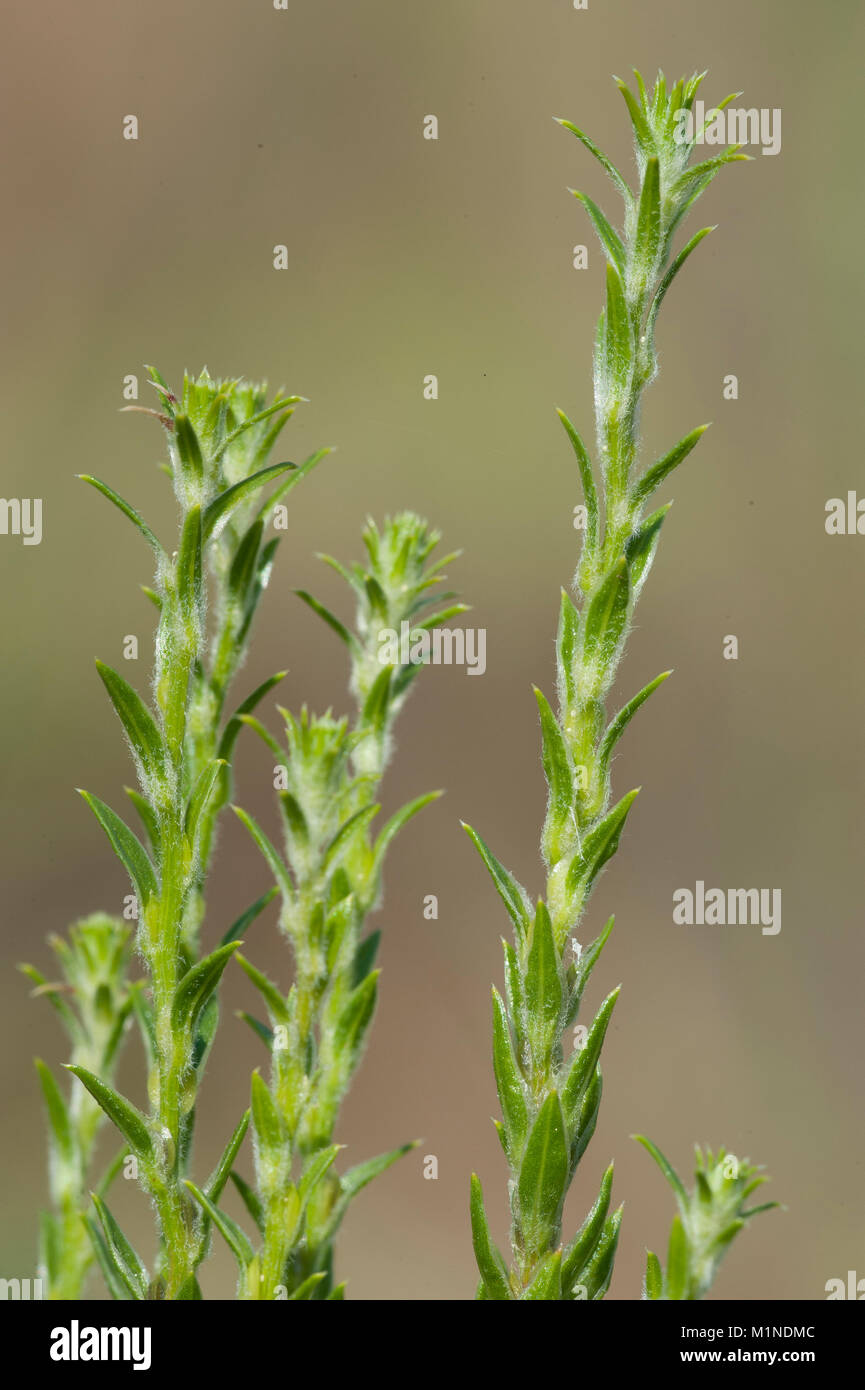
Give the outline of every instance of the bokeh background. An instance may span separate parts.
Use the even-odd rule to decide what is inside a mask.
[[[45,1190],[42,1119],[31,1057],[65,1060],[54,1018],[13,968],[21,958],[47,965],[46,936],[88,910],[119,910],[127,885],[75,785],[114,801],[131,768],[91,659],[120,662],[123,635],[139,635],[143,687],[151,629],[148,554],[119,516],[73,477],[84,469],[105,477],[167,533],[173,518],[154,422],[119,412],[123,377],[152,361],[174,383],[185,369],[262,377],[310,397],[283,437],[290,458],[328,442],[339,449],[298,491],[240,693],[285,665],[284,702],[346,706],[343,651],[291,593],[304,585],[344,612],[346,596],[313,552],[357,558],[363,517],[412,506],[466,552],[452,571],[489,643],[485,676],[439,667],[422,676],[402,719],[387,806],[436,785],[449,793],[406,832],[387,869],[381,1005],[370,1049],[340,1126],[352,1162],[417,1135],[422,1146],[358,1198],[345,1225],[338,1264],[354,1298],[469,1299],[475,1276],[466,1215],[469,1172],[481,1173],[498,1236],[506,1238],[505,1168],[494,1132],[488,984],[499,979],[505,914],[458,822],[468,819],[535,893],[542,884],[537,845],[544,800],[532,682],[551,688],[558,589],[575,566],[578,478],[552,408],[559,404],[591,435],[591,343],[603,263],[568,185],[615,203],[590,155],[549,117],[570,117],[630,168],[627,116],[610,74],[708,69],[707,100],[743,88],[743,104],[783,109],[783,152],[726,170],[704,198],[694,225],[721,224],[678,281],[660,320],[661,373],[644,412],[647,458],[705,419],[716,424],[666,494],[676,498],[617,689],[624,699],[667,666],[676,674],[632,725],[616,766],[616,789],[644,786],[614,865],[592,899],[586,938],[615,910],[618,924],[593,981],[590,1004],[621,980],[624,988],[607,1044],[602,1116],[568,1205],[568,1228],[577,1226],[612,1155],[626,1214],[611,1299],[639,1298],[644,1247],[664,1248],[672,1200],[653,1164],[628,1136],[646,1130],[686,1172],[695,1140],[765,1163],[788,1210],[763,1217],[739,1240],[716,1284],[716,1298],[821,1299],[826,1279],[864,1272],[862,1053],[863,538],[825,535],[824,503],[861,485],[860,68],[865,12],[850,0],[823,7],[799,0],[591,0],[588,10],[510,0],[324,0],[276,12],[269,0],[91,0],[85,7],[8,6],[2,59],[4,356],[2,494],[44,498],[42,545],[2,536],[2,952],[0,1020],[2,1272],[33,1272],[36,1212]],[[226,976],[224,1021],[204,1085],[198,1167],[205,1174],[244,1105],[259,1046],[232,1012],[253,1002],[239,970]],[[781,887],[783,929],[675,927],[671,894],[701,878],[709,885]],[[224,825],[207,937],[212,941],[268,882],[240,825]],[[269,758],[251,739],[241,750],[238,799],[274,826]],[[133,1238],[149,1251],[149,1210],[130,1184],[118,1184],[113,1202]],[[258,963],[287,984],[289,957],[269,918],[249,945]],[[231,1259],[219,1248],[203,1274],[207,1296],[232,1296]],[[141,1061],[133,1041],[119,1074],[123,1089],[142,1096]],[[121,139],[123,115],[139,116],[140,140]],[[725,374],[739,376],[740,400],[722,400]],[[574,244],[590,246],[589,269],[572,269]],[[272,269],[274,244],[289,246],[289,270]],[[423,117],[438,115],[439,141],[422,139]],[[423,400],[422,380],[438,375],[440,400]],[[725,635],[739,637],[739,661],[722,659]],[[438,894],[439,920],[424,920],[422,898]],[[438,1156],[439,1179],[423,1179],[423,1155]]]

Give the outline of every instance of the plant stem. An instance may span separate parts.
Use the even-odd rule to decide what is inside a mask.
[[[387,521],[381,533],[371,522],[364,535],[370,561],[369,571],[324,559],[349,582],[359,603],[354,633],[306,593],[300,595],[340,636],[351,654],[351,690],[358,708],[354,724],[302,711],[298,719],[285,710],[286,751],[253,719],[247,720],[279,761],[284,777],[280,794],[286,849],[284,861],[249,815],[239,812],[274,872],[283,897],[281,926],[291,945],[295,965],[293,986],[286,997],[242,957],[237,958],[266,1000],[272,1031],[270,1088],[254,1077],[252,1114],[256,1143],[257,1190],[261,1211],[245,1197],[263,1238],[254,1267],[241,1259],[241,1297],[341,1297],[332,1287],[333,1241],[353,1194],[412,1146],[408,1145],[337,1176],[332,1166],[338,1150],[333,1140],[340,1105],[359,1064],[376,1002],[378,972],[374,967],[378,934],[362,938],[364,922],[379,900],[384,853],[393,837],[433,796],[419,797],[396,813],[373,842],[369,838],[380,781],[391,754],[393,724],[420,666],[382,661],[382,639],[411,619],[420,631],[465,611],[459,602],[423,618],[450,556],[427,569],[426,561],[440,538],[417,517],[405,513]],[[292,1180],[292,1158],[296,1159],[297,1181]]]
[[[130,875],[139,901],[139,945],[149,972],[152,999],[136,1003],[150,1062],[150,1114],[145,1117],[86,1068],[72,1068],[130,1141],[143,1185],[153,1198],[160,1235],[156,1278],[151,1280],[103,1203],[97,1206],[103,1233],[95,1232],[94,1244],[109,1286],[123,1296],[185,1299],[199,1296],[195,1270],[208,1249],[209,1220],[187,1186],[198,1088],[218,1021],[217,988],[225,965],[238,944],[233,927],[221,947],[201,958],[199,937],[216,821],[230,794],[229,760],[241,724],[238,712],[222,727],[227,686],[244,658],[251,623],[269,574],[277,540],[264,541],[266,511],[317,464],[323,450],[299,468],[290,462],[265,466],[268,451],[299,398],[280,395],[266,406],[266,388],[240,382],[186,377],[180,400],[151,369],[153,381],[162,396],[171,475],[180,509],[179,545],[170,557],[136,512],[105,484],[89,478],[142,532],[157,554],[157,592],[147,591],[159,610],[153,683],[156,717],[121,676],[100,664],[100,673],[130,742],[139,775],[140,792],[130,793],[151,841],[147,850],[109,807],[86,795]],[[250,711],[278,677],[253,692],[240,708]],[[207,636],[208,573],[215,609],[210,643]],[[262,503],[262,487],[277,481],[276,491]],[[241,1143],[248,1116],[229,1143]],[[228,1168],[208,1186],[214,1195]],[[248,926],[262,903],[243,915]]]
[[[591,199],[577,192],[593,223],[606,259],[606,302],[597,327],[594,358],[596,467],[573,424],[559,411],[576,456],[585,498],[583,547],[574,581],[575,601],[563,590],[557,642],[558,713],[537,690],[549,801],[540,845],[547,872],[545,893],[533,912],[528,895],[473,831],[469,831],[509,911],[516,932],[513,947],[505,942],[506,1002],[494,991],[494,1067],[504,1119],[498,1128],[510,1169],[512,1263],[509,1269],[489,1237],[479,1181],[473,1178],[471,1211],[475,1250],[482,1278],[479,1298],[600,1299],[611,1279],[622,1209],[608,1216],[612,1168],[606,1173],[598,1201],[583,1228],[567,1247],[561,1245],[562,1207],[581,1157],[594,1131],[601,1097],[600,1051],[619,990],[612,992],[568,1055],[564,1035],[576,1024],[583,990],[612,927],[612,919],[590,947],[575,946],[575,960],[566,955],[594,884],[615,849],[637,791],[630,792],[611,808],[610,766],[612,751],[635,711],[670,673],[664,672],[648,685],[607,725],[605,702],[617,671],[637,599],[649,572],[668,505],[642,521],[644,505],[653,491],[695,445],[703,429],[693,431],[656,465],[636,479],[641,395],[656,373],[654,320],[671,281],[705,230],[670,265],[672,235],[689,208],[724,163],[742,157],[735,148],[716,159],[688,169],[692,147],[676,137],[676,111],[691,108],[701,77],[679,81],[669,94],[661,74],[650,97],[638,73],[639,101],[620,83],[634,126],[640,188],[633,194],[612,164],[576,126],[561,121],[599,159],[624,200],[624,230],[621,236]]]

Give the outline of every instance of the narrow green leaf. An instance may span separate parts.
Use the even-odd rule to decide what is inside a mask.
[[[359,722],[362,727],[381,732],[386,728],[390,709],[391,691],[391,682],[395,668],[385,665],[374,681],[365,699]],[[412,672],[416,671],[417,667],[411,667]]]
[[[230,761],[232,750],[242,726],[241,716],[251,713],[269,691],[282,681],[287,674],[285,670],[269,678],[256,688],[238,708],[226,725],[221,737],[218,750],[218,757]]]
[[[219,1004],[217,995],[213,994],[205,1003],[200,1013],[194,1034],[190,1061],[194,1071],[198,1073],[198,1085],[200,1083],[207,1060],[214,1041],[219,1019]]]
[[[101,1223],[105,1241],[116,1271],[128,1288],[134,1299],[141,1301],[146,1300],[149,1283],[149,1276],[143,1263],[125,1236],[102,1198],[94,1193],[92,1199]]]
[[[740,1218],[736,1218],[715,1237],[714,1247],[718,1254],[717,1259],[720,1255],[720,1253],[726,1249],[735,1237],[745,1227],[745,1221]]]
[[[285,1148],[287,1140],[284,1123],[271,1092],[257,1070],[252,1074],[251,1083],[252,1102],[251,1107],[253,1127],[262,1151],[267,1155],[276,1156]]]
[[[567,885],[572,892],[579,887],[586,889],[593,884],[604,865],[616,853],[622,831],[630,809],[639,792],[639,788],[628,792],[584,840],[581,854],[575,857],[568,872]]]
[[[604,769],[608,768],[613,750],[633,716],[640,707],[649,697],[673,672],[669,670],[662,673],[649,683],[618,712],[607,728],[599,750],[599,761]]]
[[[153,1148],[147,1118],[130,1102],[84,1067],[74,1064],[64,1064],[82,1083],[115,1125],[137,1155],[147,1161],[153,1158]]]
[[[259,550],[263,534],[264,522],[262,518],[257,518],[246,531],[233,557],[228,576],[228,591],[240,608],[245,607],[248,601],[256,602],[258,595],[255,591],[255,582],[258,571]]]
[[[677,201],[692,191],[695,185],[699,185],[700,193],[725,165],[735,162],[748,162],[752,157],[741,152],[742,145],[735,145],[729,147],[722,155],[700,162],[688,168],[673,185],[670,191],[670,198]]]
[[[562,1251],[558,1250],[546,1256],[540,1263],[531,1283],[521,1295],[522,1300],[562,1301]]]
[[[611,1196],[614,1166],[610,1164],[603,1177],[598,1197],[577,1234],[565,1250],[562,1263],[561,1278],[563,1291],[566,1297],[570,1297],[576,1284],[580,1283],[583,1270],[596,1251],[603,1233]]]
[[[644,1284],[644,1295],[645,1299],[653,1301],[662,1299],[663,1293],[663,1279],[661,1267],[657,1255],[647,1250],[646,1261],[646,1268]]]
[[[587,542],[591,550],[596,545],[598,537],[598,496],[591,461],[582,439],[566,414],[558,408],[557,414],[570,441],[577,461],[587,512]]]
[[[529,1038],[533,1067],[538,1075],[544,1075],[549,1065],[553,1046],[558,1036],[563,995],[559,958],[550,917],[546,906],[539,901],[534,922],[524,981]]]
[[[570,191],[583,205],[588,213],[605,254],[613,263],[623,280],[626,272],[626,251],[621,239],[599,207],[585,194],[572,188]]]
[[[301,1213],[305,1208],[321,1180],[331,1167],[342,1145],[331,1145],[323,1149],[316,1151],[310,1158],[306,1160],[298,1186],[298,1192],[301,1202]]]
[[[264,1235],[265,1223],[265,1218],[262,1205],[256,1193],[236,1171],[232,1170],[230,1177],[248,1212],[260,1234]]]
[[[182,528],[176,563],[177,591],[179,601],[187,621],[197,621],[203,600],[202,538],[201,508],[196,506],[187,511]]]
[[[699,143],[699,136],[703,135],[708,127],[715,118],[716,113],[724,110],[729,104],[732,101],[743,95],[742,90],[728,94],[721,102],[709,109],[704,120],[702,127],[694,132],[694,144]]]
[[[289,461],[277,464],[270,465],[239,481],[221,493],[208,504],[204,511],[202,525],[202,536],[205,543],[219,534],[237,507],[246,501],[256,492],[270,481],[290,470],[294,470],[297,466]]]
[[[237,1010],[236,1016],[247,1024],[270,1052],[272,1051],[274,1035],[273,1030],[245,1010]]]
[[[377,982],[380,971],[375,970],[358,986],[352,992],[345,1007],[340,1014],[334,1029],[333,1047],[336,1055],[347,1054],[354,1061],[359,1053],[374,1012],[377,996]]]
[[[700,1201],[704,1206],[711,1207],[713,1204],[713,1194],[705,1173],[698,1168],[695,1175],[696,1179],[696,1192]]]
[[[546,698],[538,687],[533,687],[539,711],[542,737],[542,763],[549,791],[549,800],[543,836],[543,851],[547,863],[557,862],[571,837],[576,790],[572,760],[560,726]]]
[[[352,892],[343,897],[336,896],[335,904],[324,914],[321,931],[321,940],[325,943],[326,957],[327,973],[340,975],[346,967],[342,954],[343,946],[353,928],[361,929],[362,921],[358,915],[357,900]],[[354,957],[349,969],[348,987],[353,989],[369,974],[374,964],[381,933],[373,932],[356,946]],[[345,870],[338,867],[331,881],[331,889],[336,889],[337,881],[345,877]]]
[[[141,988],[135,988],[132,993],[132,1005],[135,1016],[138,1023],[144,1048],[148,1063],[151,1068],[156,1064],[158,1051],[156,1037],[155,1021],[152,1003],[143,993]]]
[[[672,503],[667,503],[647,518],[641,526],[627,541],[625,547],[625,556],[628,564],[631,592],[635,603],[652,567],[657,548],[661,526]]]
[[[473,1244],[477,1263],[488,1298],[497,1301],[509,1300],[513,1298],[504,1261],[490,1234],[485,1214],[482,1188],[478,1176],[472,1173],[470,1209]]]
[[[450,605],[445,608],[435,612],[415,625],[418,631],[423,631],[438,627],[453,618],[471,610],[471,606],[461,601]],[[440,594],[440,599],[446,596]],[[411,668],[417,670],[416,666]]]
[[[82,1218],[86,1228],[96,1260],[112,1299],[116,1301],[132,1301],[135,1297],[117,1267],[100,1228],[89,1213],[84,1213]]]
[[[158,557],[164,557],[165,553],[161,544],[137,511],[104,482],[86,474],[82,474],[77,477],[92,486],[109,500],[134,524],[154,550]]]
[[[295,594],[333,630],[349,649],[353,653],[359,657],[361,653],[360,645],[356,638],[334,614],[316,599],[306,590],[296,589]]]
[[[380,804],[371,803],[353,814],[342,824],[325,849],[322,861],[323,867],[327,868],[337,861],[342,853],[352,840],[362,837],[367,827],[380,811]]]
[[[156,813],[150,802],[138,790],[124,785],[124,792],[135,807],[150,842],[151,847],[158,862],[161,851],[161,834]]]
[[[286,790],[282,790],[278,794],[281,809],[285,818],[288,832],[296,844],[306,848],[309,844],[309,827],[307,821],[296,797]],[[284,753],[279,761],[284,764]]]
[[[560,705],[565,711],[573,706],[577,697],[577,659],[580,624],[580,615],[565,589],[561,589],[560,614],[556,641],[558,681]]]
[[[632,500],[639,507],[672,471],[689,455],[709,426],[705,424],[694,430],[680,441],[669,453],[649,468],[633,489]]]
[[[254,819],[241,808],[235,805],[232,809],[248,830],[268,864],[283,896],[286,901],[293,901],[295,894],[288,872],[280,856],[272,843]]]
[[[125,867],[142,906],[146,906],[150,899],[157,891],[157,880],[153,866],[141,842],[115,812],[98,798],[82,789],[78,789],[80,794],[93,812],[106,834],[115,853]]]
[[[688,1255],[687,1237],[680,1217],[677,1213],[673,1218],[669,1242],[666,1278],[667,1296],[671,1301],[687,1301]]]
[[[657,122],[665,112],[667,100],[666,93],[666,82],[663,73],[659,71],[655,86],[653,106],[653,116]]]
[[[199,440],[187,414],[177,414],[174,419],[174,434],[177,450],[181,465],[191,480],[197,483],[203,479],[204,465]]]
[[[439,790],[422,795],[403,805],[383,826],[373,845],[373,874],[380,870],[386,852],[390,844],[403,827],[421,810],[441,797],[444,793]]]
[[[375,964],[381,939],[381,930],[376,930],[368,935],[359,945],[356,952],[352,970],[351,987],[356,987],[369,975]],[[347,926],[354,912],[353,904],[346,910]],[[339,926],[342,927],[342,919]]]
[[[161,735],[152,715],[134,688],[112,668],[97,659],[96,667],[128,738],[134,754],[148,777],[159,778],[164,774],[165,758]]]
[[[755,1215],[767,1211],[780,1208],[781,1204],[776,1201],[770,1201],[746,1210],[744,1208],[740,1213],[741,1217],[746,1220]]]
[[[129,1156],[129,1148],[124,1145],[117,1153],[106,1169],[95,1190],[100,1197],[104,1197],[109,1190],[117,1176],[122,1172],[126,1161]]]
[[[583,654],[588,663],[597,664],[603,673],[611,669],[618,649],[625,636],[629,610],[629,582],[627,561],[623,556],[607,574],[589,602],[586,612],[583,633]]]
[[[562,1208],[569,1178],[569,1156],[561,1105],[558,1095],[553,1091],[548,1094],[536,1118],[528,1139],[517,1183],[519,1220],[526,1251],[533,1257],[541,1255],[558,1242]]]
[[[562,1108],[569,1131],[573,1131],[577,1122],[584,1097],[590,1083],[594,1076],[611,1016],[620,992],[620,987],[616,987],[602,1003],[581,1048],[574,1054],[562,1092]],[[574,1139],[580,1136],[573,1134]]]
[[[508,1156],[514,1167],[518,1163],[523,1151],[528,1133],[529,1117],[527,1089],[514,1052],[512,1036],[503,1002],[497,990],[493,987],[493,1061],[497,1090],[504,1120]]]
[[[246,1235],[227,1214],[222,1211],[201,1191],[190,1180],[184,1180],[184,1184],[189,1190],[223,1236],[236,1258],[241,1271],[245,1271],[254,1258],[254,1251]]]
[[[646,335],[649,346],[653,347],[655,326],[660,307],[673,280],[695,248],[715,227],[707,226],[696,233],[674,259],[662,279],[652,301],[647,319]]]
[[[50,1286],[55,1285],[62,1268],[62,1235],[59,1220],[52,1212],[40,1211],[39,1216],[37,1260],[39,1267],[46,1270]]]
[[[582,1275],[580,1282],[585,1286],[588,1301],[601,1301],[605,1295],[611,1280],[623,1210],[620,1206],[606,1221],[602,1235],[595,1252]]]
[[[633,332],[622,280],[616,267],[608,260],[606,270],[605,348],[606,368],[610,378],[620,393],[624,393],[627,388],[632,368],[633,352]]]
[[[393,1150],[356,1165],[340,1176],[341,1200],[347,1206],[349,1201],[375,1178],[383,1173],[402,1157],[417,1148],[419,1141],[414,1141],[402,1145]]]
[[[173,1027],[180,1032],[192,1033],[203,1008],[217,987],[226,966],[240,943],[235,940],[219,947],[187,971],[178,984],[172,1006],[171,1017]]]
[[[573,133],[589,151],[602,166],[622,196],[627,208],[633,201],[633,195],[622,175],[609,159],[583,131],[569,121],[559,118],[554,118],[560,125]]]
[[[643,111],[627,85],[620,78],[615,78],[616,83],[626,103],[631,119],[638,148],[645,154],[651,154],[653,149],[653,139]]]
[[[232,942],[240,942],[251,925],[277,895],[279,891],[278,887],[274,885],[258,898],[228,929],[221,940],[220,945],[227,945]]]
[[[527,934],[531,913],[530,901],[527,892],[499,862],[477,832],[464,822],[460,822],[475,846],[489,873],[494,885],[506,907],[516,930],[518,939],[524,938]]]
[[[634,1139],[643,1146],[654,1159],[674,1193],[681,1212],[685,1216],[688,1206],[688,1198],[686,1190],[681,1180],[666,1157],[651,1140],[642,1135],[633,1135]]]
[[[634,259],[636,264],[646,268],[649,275],[657,263],[661,247],[661,234],[662,230],[659,161],[653,156],[647,162],[640,196],[634,252]]]
[[[40,1082],[47,1113],[49,1125],[55,1141],[58,1154],[67,1164],[75,1160],[75,1143],[70,1119],[65,1100],[51,1071],[46,1064],[37,1058],[35,1064]]]
[[[175,1297],[176,1301],[202,1301],[203,1297],[199,1283],[195,1274],[191,1274],[182,1283]]]
[[[576,1137],[572,1140],[571,1153],[571,1173],[575,1171],[595,1131],[603,1092],[603,1080],[600,1066],[597,1066],[593,1077],[585,1093],[578,1118],[571,1132]]]
[[[524,1056],[526,1045],[526,1020],[525,1001],[521,971],[515,948],[502,937],[504,956],[505,986],[509,1020],[513,1029],[517,1056]]]
[[[565,1029],[574,1023],[578,1013],[582,995],[586,984],[614,925],[614,916],[610,916],[599,936],[579,955],[578,959],[570,968],[568,980],[572,993],[565,1023]]]
[[[250,714],[239,715],[240,722],[254,732],[261,740],[273,755],[279,765],[287,767],[286,753],[280,744],[258,718]]]
[[[241,436],[251,429],[255,428],[271,417],[280,412],[293,413],[295,405],[306,400],[300,396],[289,396],[273,401],[270,405],[245,420],[223,440],[218,449],[213,456],[213,462],[218,461],[234,444]]]
[[[289,1295],[288,1301],[308,1301],[314,1298],[316,1291],[321,1284],[327,1277],[326,1272],[319,1272],[311,1275],[301,1283],[295,1291]]]
[[[29,963],[20,963],[17,967],[35,987],[29,997],[44,997],[60,1018],[71,1040],[75,1043],[86,1041],[80,1022],[62,994],[63,985],[49,983],[41,972]]]
[[[370,616],[379,618],[384,621],[388,616],[389,608],[387,597],[380,583],[374,574],[367,573],[364,577],[364,584]]]
[[[258,514],[262,516],[279,502],[300,482],[314,469],[321,460],[333,452],[332,448],[326,447],[317,451],[307,458],[304,463],[290,472],[263,503]]]
[[[200,821],[211,800],[217,782],[223,769],[227,767],[225,760],[217,758],[212,760],[204,767],[197,780],[186,808],[184,824],[184,833],[190,846],[194,846]]]
[[[507,1135],[503,1123],[493,1118],[493,1124],[503,1152],[506,1159],[509,1159],[509,1152]]]
[[[289,1016],[285,999],[277,987],[260,971],[255,967],[238,952],[235,957],[237,962],[265,1000],[273,1023],[285,1025],[289,1022]]]

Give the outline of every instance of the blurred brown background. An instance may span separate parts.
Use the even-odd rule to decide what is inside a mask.
[[[427,514],[465,554],[451,572],[488,634],[488,672],[480,680],[450,667],[423,674],[403,718],[387,804],[437,785],[449,793],[406,832],[387,873],[381,1006],[370,1050],[340,1126],[352,1162],[417,1135],[422,1147],[358,1198],[345,1225],[338,1265],[356,1299],[470,1298],[475,1278],[466,1214],[469,1171],[481,1173],[500,1237],[506,1234],[505,1168],[492,1125],[489,982],[500,977],[505,914],[457,820],[470,820],[533,892],[542,886],[537,844],[544,801],[532,680],[551,690],[558,588],[575,566],[577,474],[552,408],[559,404],[591,435],[590,348],[603,271],[587,220],[565,188],[579,186],[618,214],[615,197],[586,151],[549,117],[570,117],[630,169],[627,115],[609,74],[709,71],[706,100],[743,88],[745,105],[783,109],[783,152],[723,172],[691,224],[721,223],[678,281],[661,318],[662,370],[644,416],[648,457],[706,419],[716,425],[665,495],[676,498],[617,690],[624,699],[668,665],[676,675],[631,726],[616,766],[616,789],[644,786],[617,859],[592,901],[585,938],[615,909],[618,925],[592,983],[590,1005],[619,980],[625,986],[607,1045],[602,1116],[568,1207],[569,1230],[581,1221],[611,1155],[627,1213],[610,1298],[639,1297],[644,1246],[665,1247],[672,1197],[630,1133],[647,1130],[685,1172],[695,1139],[765,1163],[788,1210],[761,1218],[741,1239],[716,1283],[716,1297],[821,1299],[826,1279],[864,1272],[861,882],[863,539],[824,534],[824,502],[861,484],[861,273],[860,82],[865,13],[854,2],[595,0],[581,13],[567,0],[320,1],[275,12],[270,0],[92,2],[83,7],[8,7],[3,48],[4,238],[3,495],[44,498],[43,544],[0,536],[4,604],[2,700],[2,1272],[32,1272],[36,1212],[45,1190],[42,1120],[30,1056],[64,1061],[62,1037],[13,965],[48,960],[44,937],[87,910],[120,908],[126,882],[74,785],[116,801],[132,770],[91,658],[119,663],[125,633],[141,637],[140,686],[147,677],[149,555],[120,517],[72,476],[83,469],[105,477],[165,531],[173,519],[155,424],[118,412],[123,376],[152,361],[174,383],[185,369],[265,377],[311,398],[284,435],[286,458],[330,442],[340,449],[297,493],[241,692],[286,665],[285,703],[345,706],[343,651],[291,593],[299,585],[344,608],[345,596],[313,551],[356,558],[363,516],[408,506]],[[226,979],[224,1022],[205,1081],[197,1171],[205,1173],[243,1107],[260,1046],[231,1012],[253,1001],[239,970]],[[783,931],[673,926],[672,892],[701,878],[709,885],[781,887]],[[267,873],[239,826],[224,824],[208,940],[267,885]],[[269,759],[251,740],[241,747],[238,799],[274,825]],[[289,958],[269,918],[250,940],[250,955],[287,983]],[[115,1209],[132,1236],[149,1252],[149,1210],[130,1185],[118,1184]],[[204,1272],[207,1295],[231,1296],[233,1268],[221,1247]],[[139,1055],[130,1044],[119,1080],[140,1097]],[[124,114],[140,117],[138,143],[120,138]],[[590,245],[589,270],[571,268],[574,244]],[[739,376],[740,400],[722,400],[724,374]],[[290,270],[272,269],[274,244],[288,244]],[[739,636],[739,661],[722,660],[724,635]],[[439,1180],[423,1180],[422,1155],[438,1155]],[[425,374],[439,376],[440,400],[422,399]],[[426,114],[439,117],[438,142],[421,138]],[[439,895],[439,921],[421,915],[427,893]]]

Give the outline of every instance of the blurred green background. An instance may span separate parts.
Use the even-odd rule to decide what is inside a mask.
[[[723,171],[691,224],[721,223],[676,284],[660,321],[661,376],[646,402],[646,454],[652,458],[704,419],[716,424],[665,496],[676,498],[617,689],[624,699],[670,665],[676,674],[634,723],[616,764],[616,789],[644,786],[617,858],[592,901],[584,935],[618,915],[588,1003],[624,983],[607,1046],[602,1116],[568,1205],[568,1228],[580,1222],[611,1155],[626,1214],[611,1299],[639,1297],[645,1245],[664,1248],[672,1198],[630,1133],[646,1130],[685,1171],[695,1140],[765,1163],[788,1210],[761,1218],[736,1245],[716,1284],[716,1297],[821,1299],[826,1279],[864,1272],[861,882],[863,539],[824,534],[824,502],[858,487],[860,422],[861,212],[859,71],[865,16],[859,4],[769,0],[518,3],[514,0],[322,0],[276,12],[270,0],[94,1],[82,8],[18,5],[7,11],[3,84],[4,240],[3,495],[44,498],[42,545],[0,536],[3,625],[2,726],[2,1273],[32,1273],[36,1212],[45,1190],[42,1120],[31,1056],[64,1061],[63,1040],[45,1003],[31,1002],[17,960],[49,961],[44,938],[87,910],[119,910],[127,885],[74,786],[115,801],[132,768],[91,659],[120,663],[123,636],[139,635],[144,686],[152,611],[136,586],[151,579],[148,553],[117,513],[73,478],[82,469],[106,478],[167,535],[173,516],[154,422],[119,412],[123,377],[152,362],[174,383],[185,369],[257,376],[310,397],[283,437],[286,458],[332,443],[339,449],[298,491],[240,693],[286,665],[283,703],[345,707],[343,650],[291,594],[303,586],[345,611],[345,594],[313,552],[357,558],[363,517],[412,506],[466,552],[451,572],[489,636],[486,675],[435,667],[420,679],[402,720],[387,806],[435,785],[449,793],[407,831],[387,870],[381,1004],[371,1046],[340,1126],[350,1162],[419,1135],[421,1148],[363,1193],[345,1224],[338,1269],[356,1299],[469,1299],[476,1281],[467,1223],[468,1173],[480,1172],[498,1236],[506,1237],[505,1167],[492,1126],[489,983],[499,979],[505,915],[458,821],[470,820],[533,892],[542,886],[537,844],[544,799],[532,681],[552,687],[558,591],[576,562],[577,473],[552,408],[559,404],[591,436],[591,344],[603,269],[585,215],[565,189],[580,186],[616,214],[615,196],[585,150],[549,117],[571,118],[630,169],[628,119],[610,74],[709,71],[706,101],[743,88],[745,105],[783,109],[783,152]],[[244,1106],[260,1047],[232,1012],[253,1002],[239,969],[226,977],[224,1018],[202,1093],[198,1173],[205,1173]],[[674,927],[672,892],[699,879],[708,885],[781,887],[783,929]],[[241,826],[224,824],[207,938],[213,941],[269,880]],[[274,826],[269,758],[252,740],[241,746],[238,799]],[[149,1252],[149,1210],[130,1184],[118,1183],[113,1205],[133,1239]],[[288,983],[289,956],[268,918],[247,945],[259,965]],[[232,1296],[231,1258],[220,1247],[203,1273],[206,1296]],[[131,1043],[119,1084],[140,1099],[141,1061]],[[140,117],[140,140],[120,138],[125,114]],[[574,244],[590,246],[589,270],[571,268]],[[725,374],[739,376],[739,401],[721,399]],[[288,245],[290,269],[272,269],[274,244]],[[423,376],[438,375],[439,401],[423,400]],[[424,115],[439,117],[439,141],[422,139]],[[739,661],[722,659],[724,635],[739,637]],[[423,1155],[439,1157],[439,1180],[423,1179]],[[421,913],[428,893],[440,898],[437,922]]]

